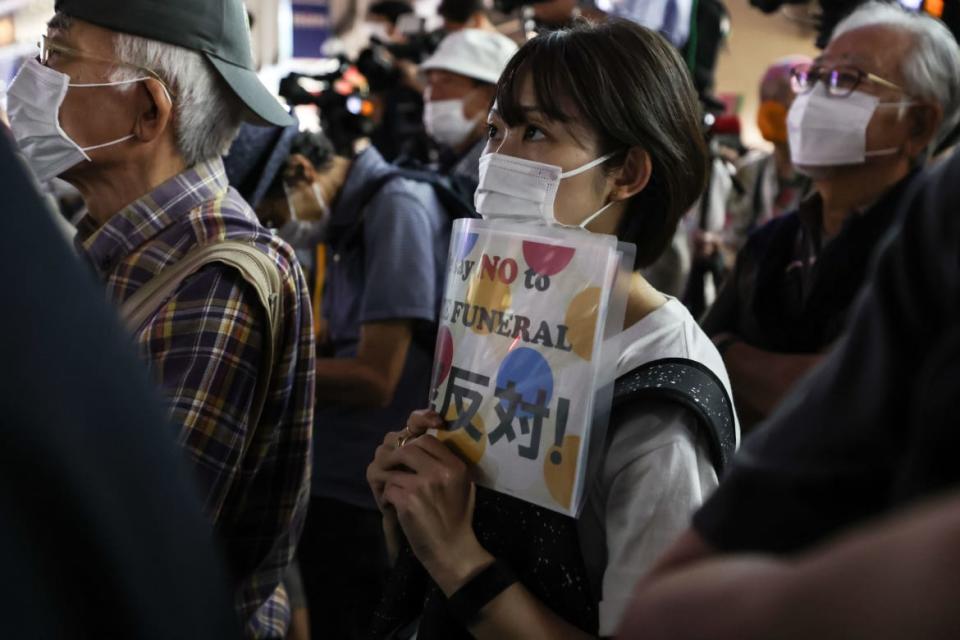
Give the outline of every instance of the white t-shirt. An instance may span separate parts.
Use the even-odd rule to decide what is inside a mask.
[[[610,427],[604,460],[591,488],[579,525],[583,553],[594,590],[599,596],[600,636],[614,636],[639,579],[645,575],[662,552],[689,526],[692,514],[718,485],[717,475],[710,461],[706,438],[698,435],[697,423],[692,413],[668,401],[650,404],[646,412],[623,417]],[[687,358],[704,364],[719,377],[730,395],[730,384],[721,356],[686,308],[677,299],[669,299],[667,303],[619,335],[623,347],[616,373],[621,376],[645,363],[664,358]]]

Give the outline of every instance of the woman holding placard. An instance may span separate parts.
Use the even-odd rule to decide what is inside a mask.
[[[650,399],[613,414],[599,471],[590,481],[585,509],[578,521],[524,505],[484,505],[469,478],[468,466],[442,442],[424,432],[446,427],[438,414],[425,411],[412,416],[405,430],[387,435],[367,473],[382,514],[398,574],[374,627],[374,636],[412,637],[398,627],[423,613],[410,627],[421,638],[578,638],[614,635],[634,585],[661,552],[688,525],[691,514],[718,483],[709,445],[693,412],[675,403]],[[679,220],[703,190],[707,158],[696,94],[680,56],[661,36],[636,24],[614,20],[599,25],[583,24],[535,38],[522,47],[502,75],[489,119],[489,135],[476,202],[481,215],[511,213],[555,224],[580,227],[637,245],[636,268],[650,265],[668,246]],[[617,371],[618,377],[652,361],[678,357],[709,370],[728,395],[729,383],[720,355],[681,303],[660,293],[635,273],[630,284]],[[508,558],[498,551],[506,540],[512,551]],[[410,569],[411,563],[426,570],[425,576]]]

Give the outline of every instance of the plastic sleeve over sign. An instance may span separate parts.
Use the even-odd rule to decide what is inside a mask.
[[[476,479],[480,485],[574,517],[579,515],[592,472],[600,462],[608,418],[635,248],[609,236],[539,224],[497,220],[460,220],[454,223],[434,366],[430,405],[447,421],[447,428],[436,435],[476,467]]]

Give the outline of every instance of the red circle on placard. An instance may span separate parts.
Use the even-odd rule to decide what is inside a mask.
[[[451,370],[454,352],[453,337],[448,327],[441,327],[438,332],[436,349],[437,349],[436,359],[438,367],[436,374],[436,379],[433,385],[435,389],[445,382]]]
[[[575,248],[525,241],[523,245],[523,254],[527,263],[537,274],[551,277],[563,271],[571,262],[576,252]]]

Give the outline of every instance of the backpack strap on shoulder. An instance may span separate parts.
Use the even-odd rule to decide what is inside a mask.
[[[222,263],[238,271],[245,281],[253,287],[265,312],[267,323],[263,343],[263,362],[258,379],[256,394],[251,410],[251,425],[258,424],[265,404],[273,366],[277,338],[281,321],[280,294],[282,283],[277,267],[269,256],[251,243],[238,241],[224,241],[196,247],[177,262],[164,269],[145,284],[121,306],[120,313],[125,325],[135,333],[168,302],[187,278],[206,266],[215,263]]]
[[[339,249],[357,244],[363,232],[365,220],[364,215],[365,209],[387,184],[396,179],[405,179],[430,185],[442,207],[451,220],[462,218],[477,218],[472,199],[473,193],[466,193],[467,187],[459,182],[431,171],[393,166],[368,185],[362,198],[355,203],[356,217],[350,223],[335,227],[328,227],[328,241],[331,246]]]
[[[700,427],[707,436],[709,451],[713,463],[719,475],[732,457],[737,448],[736,424],[733,405],[721,380],[706,366],[696,361],[682,358],[668,358],[648,362],[617,379],[614,389],[613,406],[614,410],[645,400],[654,399],[674,402],[690,410],[695,416]]]
[[[463,218],[478,218],[473,201],[475,186],[454,176],[449,176],[426,170],[400,168],[394,176],[428,184],[432,187],[438,200],[446,211],[451,220]]]

